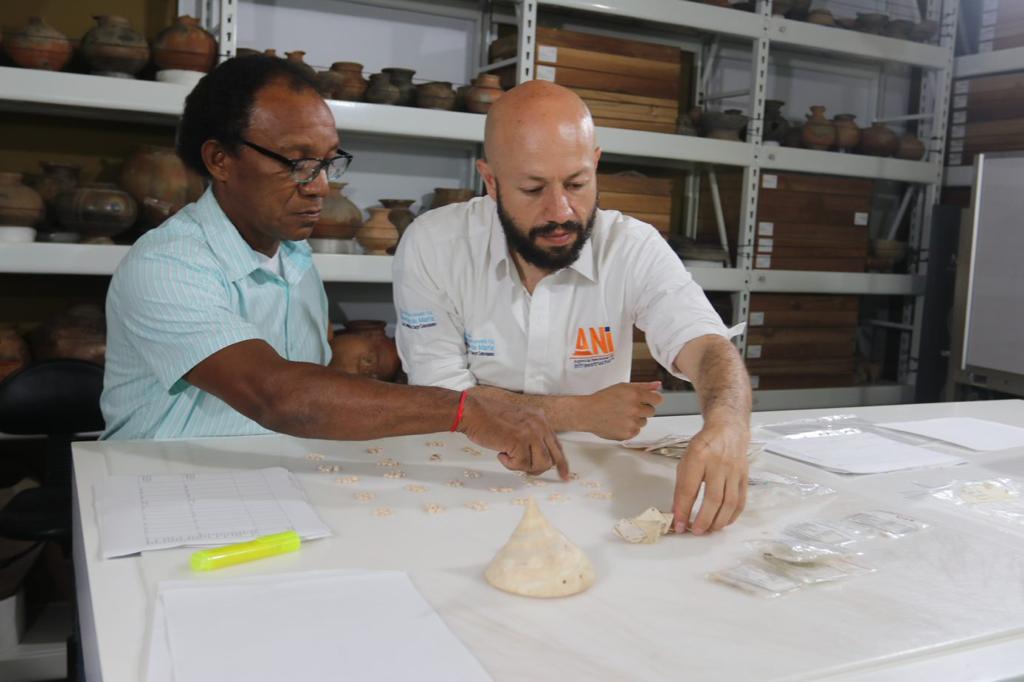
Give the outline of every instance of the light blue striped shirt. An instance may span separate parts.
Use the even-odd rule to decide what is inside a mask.
[[[251,249],[222,210],[211,189],[194,204],[190,204],[159,227],[146,233],[136,242],[114,273],[106,300],[107,332],[106,367],[101,405],[106,424],[105,439],[151,439],[262,434],[269,432],[214,396],[187,383],[182,377],[201,361],[225,347],[249,339],[264,339],[285,359],[326,365],[331,355],[325,332],[328,319],[326,294],[306,242],[281,242],[280,250],[283,278],[260,267],[266,257]]]

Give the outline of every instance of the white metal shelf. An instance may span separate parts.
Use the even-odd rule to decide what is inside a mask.
[[[784,170],[915,183],[927,184],[939,182],[943,168],[938,162],[910,161],[857,154],[832,152],[783,147],[768,147],[763,149],[759,163],[763,170]]]
[[[798,50],[846,56],[874,62],[891,62],[932,69],[941,69],[948,65],[948,51],[944,47],[902,40],[839,28],[821,26],[805,22],[791,20],[773,16],[768,21],[769,38],[774,43]]]
[[[913,400],[913,387],[896,384],[880,384],[848,387],[776,390],[753,390],[753,407],[755,411],[764,411],[821,408],[847,408],[851,406],[886,405],[905,403]],[[698,414],[700,410],[697,395],[691,391],[667,391],[663,394],[665,399],[657,409],[657,414],[661,416],[683,414]]]
[[[705,32],[752,39],[758,38],[764,31],[763,19],[757,14],[685,0],[540,0],[540,5],[593,13],[625,20],[643,21]]]
[[[689,267],[688,271],[699,285],[706,291],[735,292],[745,291],[747,284],[747,271],[741,269],[733,268]]]
[[[1014,48],[958,57],[954,63],[954,77],[959,78],[966,78],[1024,70],[1024,47]]]
[[[945,168],[944,183],[945,186],[965,186],[969,187],[973,185],[975,174],[973,166],[949,166]]]
[[[923,294],[925,289],[925,277],[901,274],[841,272],[788,271],[782,270],[752,270],[750,277],[749,289],[751,292],[845,294],[911,296]]]

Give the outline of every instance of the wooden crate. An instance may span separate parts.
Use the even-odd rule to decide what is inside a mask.
[[[858,320],[859,300],[856,295],[782,294],[756,293],[751,295],[750,304],[749,326],[752,332],[754,327],[856,327]]]
[[[818,358],[833,358],[854,357],[856,349],[856,327],[823,328],[751,327],[748,332],[746,358],[751,359],[765,359],[772,360]]]
[[[671,231],[674,206],[677,201],[676,185],[678,181],[674,178],[653,178],[634,175],[620,175],[599,173],[597,179],[601,208],[618,211],[652,225],[665,235]]]
[[[951,104],[947,164],[952,166],[971,165],[977,153],[995,151],[1015,151],[1024,149],[1024,71],[959,80],[954,83],[954,93]]]

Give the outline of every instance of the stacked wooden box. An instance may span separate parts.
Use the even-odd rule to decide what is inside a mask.
[[[634,327],[633,336],[631,375],[630,381],[635,382],[658,381],[663,380],[663,370],[660,365],[653,357],[647,344],[644,332]]]
[[[690,106],[689,84],[691,55],[669,46],[543,27],[538,27],[534,65],[536,78],[557,83],[573,89],[588,104],[597,126],[612,127],[663,133],[675,133],[680,110],[685,111]],[[494,62],[516,57],[518,48],[518,34],[512,34],[494,41],[490,47],[490,61]],[[507,89],[515,85],[516,72],[514,65],[495,72],[502,77],[502,86]]]
[[[988,152],[1024,150],[1024,71],[966,79],[955,80],[951,108],[947,164],[953,166],[971,166],[977,153]]]
[[[601,209],[616,210],[654,226],[665,236],[671,231],[674,199],[678,195],[674,191],[678,181],[673,178],[654,178],[637,175],[603,174],[598,173],[597,180]]]
[[[978,43],[978,52],[982,53],[1019,47],[1024,47],[1024,4],[1019,0],[983,0],[979,21]]]
[[[870,242],[868,226],[874,188],[874,180],[790,173],[765,173],[761,177],[758,201],[757,229],[754,246],[754,269],[865,272]],[[734,261],[736,254],[742,191],[742,173],[718,173],[718,180],[724,218]],[[719,242],[709,182],[706,177],[701,180],[698,239],[703,242]]]
[[[856,335],[859,301],[857,296],[770,294],[751,294],[746,361],[754,389],[787,389],[850,386],[856,382]]]

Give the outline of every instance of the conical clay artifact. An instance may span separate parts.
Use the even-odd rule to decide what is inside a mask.
[[[592,585],[596,577],[592,564],[583,552],[547,521],[531,497],[522,519],[509,540],[494,558],[485,571],[485,578],[495,588],[518,595],[543,598],[570,596],[584,591]]]

